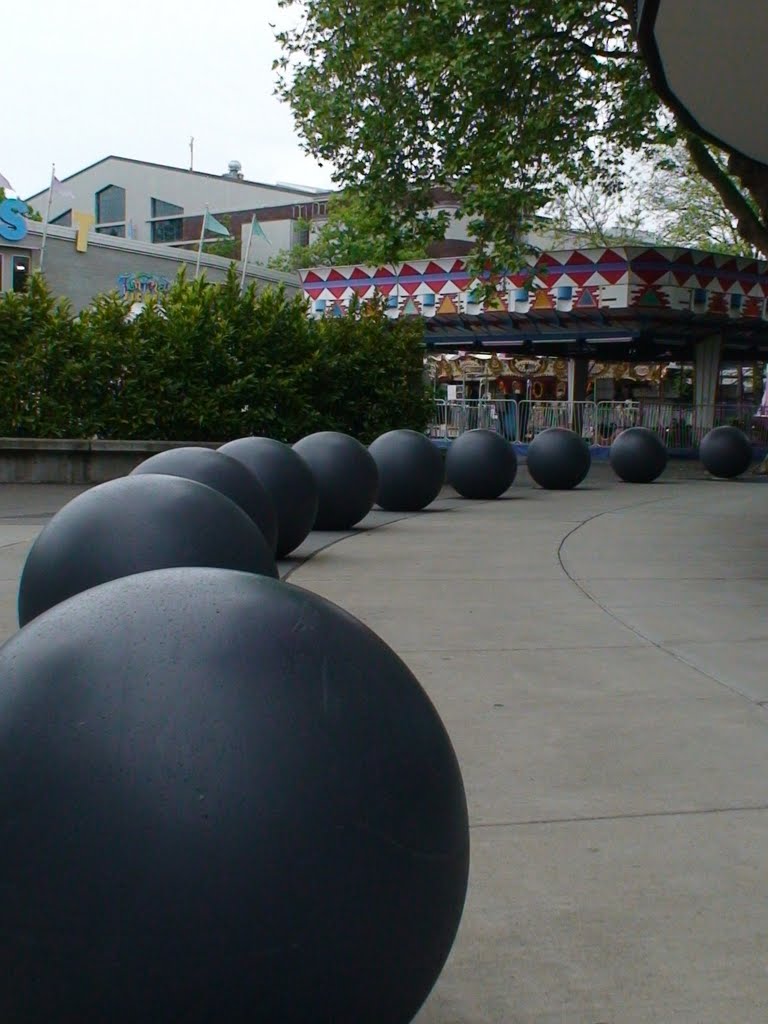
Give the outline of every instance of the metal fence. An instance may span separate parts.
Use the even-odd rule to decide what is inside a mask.
[[[605,402],[531,401],[475,399],[471,400],[440,400],[435,403],[434,415],[428,431],[432,438],[449,440],[468,430],[479,428],[494,430],[510,441],[528,443],[539,433],[551,427],[565,427],[575,431],[592,445],[609,447],[619,432],[633,426],[643,426],[656,432],[668,448],[693,449],[707,432],[715,426],[730,424],[744,431],[754,444],[768,447],[768,406],[739,403],[727,403],[707,406],[685,405],[669,402]]]

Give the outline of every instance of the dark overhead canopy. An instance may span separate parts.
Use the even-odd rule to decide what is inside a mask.
[[[687,126],[697,133],[723,147],[768,165],[768,126],[765,119],[765,102],[768,95],[768,0],[635,0],[639,44],[647,60],[654,87]]]
[[[477,315],[442,315],[423,319],[426,348],[433,351],[481,350],[520,355],[574,357],[598,357],[608,361],[634,359],[641,361],[693,361],[697,344],[716,333],[722,336],[722,361],[742,363],[768,359],[768,321],[761,318],[729,321],[725,318],[668,310],[647,311],[627,309],[606,312],[538,313],[519,314],[500,312],[490,312]]]

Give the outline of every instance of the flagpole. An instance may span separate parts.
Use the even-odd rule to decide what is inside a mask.
[[[45,251],[52,203],[53,191],[53,186],[55,175],[55,164],[52,164],[51,176],[47,204],[46,215],[44,221],[39,260],[39,273],[43,271]]]
[[[240,286],[240,293],[243,293],[245,285],[247,265],[249,260],[256,216],[255,211],[252,216],[252,219],[248,241],[242,270]]]
[[[205,212],[203,217],[200,236],[197,257],[195,275],[195,279],[196,281],[199,275],[202,252],[203,241],[205,232],[206,223],[208,212],[208,206],[206,203]]]

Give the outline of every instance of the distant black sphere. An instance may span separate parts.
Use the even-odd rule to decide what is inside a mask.
[[[379,485],[376,503],[383,509],[395,511],[417,511],[427,506],[437,497],[443,484],[445,476],[444,460],[439,450],[424,434],[411,430],[399,429],[382,434],[368,448],[377,465],[379,476]]]
[[[745,472],[750,466],[752,459],[752,448],[748,437],[740,430],[733,426],[720,426],[709,431],[702,440],[699,447],[699,457],[705,468],[714,476],[721,478],[734,478]]]
[[[514,447],[500,435],[491,430],[475,429],[461,434],[451,443],[446,456],[446,480],[462,496],[473,499],[495,499],[505,492],[514,481],[517,470],[517,459]]]
[[[206,566],[240,570],[277,577],[274,558],[260,530],[241,508],[213,488],[181,477],[147,474],[116,479],[83,492],[62,508],[41,531],[28,554],[21,576],[18,599],[18,617],[21,626],[72,595],[114,579],[154,569],[181,566]]]
[[[0,1020],[6,1022],[245,1024],[408,1024],[435,983],[453,942],[465,899],[469,852],[467,811],[461,773],[449,738],[430,700],[405,664],[365,626],[318,595],[259,576],[212,569],[172,569],[126,577],[78,595],[41,616],[0,648],[0,820],[3,824],[0,915]]]
[[[378,484],[378,471],[373,457],[361,443],[347,434],[331,431],[324,431],[309,435],[294,444],[293,448],[306,462],[312,472],[318,491],[318,510],[314,530],[346,530],[358,523],[371,509],[376,499]]]
[[[318,500],[317,486],[308,465],[290,446],[266,437],[243,437],[221,446],[217,451],[238,460],[257,477],[272,500],[277,514],[278,533],[276,556],[282,558],[300,545],[312,529],[317,516]]]
[[[573,488],[583,481],[589,471],[591,463],[591,456],[587,443],[577,434],[569,429],[556,427],[548,429],[536,435],[528,447],[527,462],[528,471],[533,480],[544,489],[564,490]]]
[[[644,427],[631,427],[618,434],[611,446],[609,455],[610,463],[617,476],[628,483],[649,483],[655,480],[664,470],[667,464],[667,449],[656,433]]]
[[[219,491],[240,506],[258,526],[272,551],[276,549],[278,530],[276,511],[271,497],[259,479],[243,464],[218,451],[200,447],[182,447],[165,451],[150,457],[133,470],[133,474],[158,474],[176,476],[197,481]]]

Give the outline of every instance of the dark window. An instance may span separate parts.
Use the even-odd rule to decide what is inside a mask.
[[[13,290],[20,292],[26,291],[30,269],[30,261],[29,257],[12,255],[13,277]]]
[[[153,221],[151,225],[151,234],[153,243],[169,243],[183,240],[183,218],[169,220]]]
[[[183,216],[185,210],[181,206],[154,198],[151,199],[151,218]]]
[[[114,185],[110,185],[96,193],[96,224],[101,224],[125,221],[126,215],[126,194],[124,188]]]
[[[151,202],[151,235],[153,243],[171,243],[183,240],[183,219],[184,211],[183,207],[152,197]],[[155,218],[168,218],[161,220],[155,220]]]
[[[72,210],[70,209],[61,214],[56,217],[51,219],[50,223],[55,225],[72,227]]]
[[[126,233],[125,224],[118,225],[114,225],[102,227],[96,227],[95,232],[116,237],[125,237]]]

